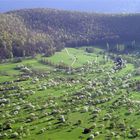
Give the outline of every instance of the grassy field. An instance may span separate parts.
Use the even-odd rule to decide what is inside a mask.
[[[8,63],[0,64],[0,111],[1,115],[0,122],[0,138],[5,140],[10,139],[37,140],[93,140],[91,139],[100,140],[127,140],[131,139],[140,140],[140,113],[139,77],[134,74],[135,69],[134,65],[129,63],[123,68],[115,72],[113,69],[114,65],[113,60],[104,58],[103,50],[95,48],[93,53],[86,53],[84,47],[78,49],[68,48],[61,51],[50,57],[44,57],[38,56],[34,58],[17,63]],[[64,67],[58,68],[55,66],[62,62],[71,68],[69,69]],[[43,59],[53,63],[53,65],[48,64],[44,64],[39,61]]]
[[[73,67],[79,67],[88,62],[88,61],[92,61],[95,60],[99,61],[103,59],[104,58],[100,57],[97,59],[97,54],[100,50],[101,51],[100,49],[96,49],[95,51],[96,53],[88,53],[84,51],[84,47],[80,49],[69,48],[67,49],[70,55],[70,56],[68,55],[66,50],[65,49],[60,52],[58,52],[54,55],[51,57],[47,59],[54,62],[54,63],[58,63],[63,62],[68,65],[71,66],[72,62],[73,64],[73,60],[74,58],[72,57],[76,57],[77,59],[75,63],[74,63]]]

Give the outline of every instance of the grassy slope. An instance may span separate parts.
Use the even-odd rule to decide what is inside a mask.
[[[87,113],[82,113],[76,112],[74,113],[70,113],[68,116],[68,121],[72,122],[74,124],[79,119],[83,120],[82,121],[82,126],[74,128],[73,126],[61,128],[54,130],[48,131],[42,134],[37,135],[36,133],[42,128],[44,127],[48,127],[48,123],[47,118],[44,118],[33,122],[25,125],[30,129],[34,127],[34,124],[37,128],[35,130],[31,131],[31,134],[27,137],[24,139],[33,140],[43,139],[50,140],[76,140],[80,139],[77,137],[82,136],[83,136],[85,140],[89,135],[90,134],[84,135],[82,134],[83,128],[83,127],[87,127],[91,126],[94,122],[89,122],[89,118],[91,117],[91,114]],[[74,87],[80,88],[80,86],[74,84],[72,88],[63,87],[63,88],[59,87],[47,89],[43,91],[38,91],[36,86],[40,84],[49,81],[46,79],[41,79],[37,84],[33,85],[30,80],[28,81],[19,83],[19,85],[23,86],[28,89],[28,88],[32,89],[33,88],[36,92],[37,93],[33,95],[28,97],[27,100],[33,103],[37,103],[37,104],[41,105],[47,100],[48,96],[62,97],[65,93],[66,92],[70,93],[75,91]],[[79,50],[70,48],[68,49],[70,53],[71,54],[76,55],[77,59],[78,58],[73,67],[77,67],[81,66],[89,60],[90,61],[95,60],[97,55],[98,54],[93,54],[87,55],[83,50],[83,49]],[[14,69],[15,68],[17,64],[12,64],[6,63],[8,64],[1,64],[0,67],[0,71],[5,71],[7,72],[9,76],[1,76],[0,80],[1,82],[15,79],[14,75],[18,75],[19,73],[20,72]],[[49,58],[46,58],[56,63],[57,63],[63,60],[66,64],[71,65],[72,61],[66,53],[64,49],[62,52],[57,53],[53,56]],[[22,64],[29,65],[33,67],[33,68],[37,68],[47,70],[45,69],[50,70],[50,67],[40,64],[37,59],[34,59],[30,60],[26,60],[22,62]],[[128,64],[127,67],[122,70],[115,75],[121,77],[133,71],[134,68],[132,64]],[[138,127],[140,126],[140,122],[134,121],[139,119],[139,117],[132,115],[127,118],[128,122]],[[119,94],[114,96],[112,101],[110,102],[104,103],[103,108],[104,108],[100,114],[99,117],[100,119],[105,114],[107,110],[106,107],[114,100],[118,98],[121,94]],[[119,114],[121,117],[121,121],[125,118],[124,114],[127,110],[123,107],[118,110],[116,110]],[[104,127],[103,129],[103,134],[102,134],[94,139],[99,140],[103,140],[104,138],[104,134],[109,133]],[[16,118],[23,118],[27,116],[28,116],[27,112],[20,113]],[[92,79],[96,78],[98,74],[90,74],[88,78],[92,77]],[[14,125],[13,124],[13,128],[19,128],[19,126],[23,124],[22,123],[18,123]],[[139,97],[138,93],[134,93],[133,97],[139,99]],[[100,122],[97,118],[96,123],[98,127],[100,124]],[[52,77],[59,76],[59,74],[53,73]],[[57,101],[60,105],[61,103],[59,97]],[[102,56],[99,56],[99,61],[102,60]],[[110,63],[105,65],[109,65],[113,66],[111,62],[108,62]],[[104,76],[100,74],[100,78],[104,78]],[[1,122],[5,121],[2,118],[0,122]],[[99,131],[99,129],[95,129],[95,131]],[[66,76],[62,74],[62,77]],[[109,122],[106,122],[107,126]],[[67,131],[71,130],[71,132]],[[117,138],[113,138],[111,139],[115,139]],[[115,111],[114,114],[116,114]],[[40,112],[35,112],[38,113]]]

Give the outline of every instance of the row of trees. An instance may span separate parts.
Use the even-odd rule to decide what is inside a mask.
[[[139,43],[140,42],[136,43],[135,39],[134,41],[129,42],[122,44],[111,44],[107,43],[106,45],[106,49],[108,52],[119,53],[119,54],[126,53],[127,54],[131,52],[131,53],[134,52],[139,51]]]

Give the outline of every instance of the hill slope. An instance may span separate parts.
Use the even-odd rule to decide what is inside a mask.
[[[75,12],[62,11],[58,10],[48,9],[25,9],[27,10],[22,10],[9,12],[4,14],[0,14],[0,52],[6,52],[4,53],[0,53],[0,58],[9,58],[15,56],[24,56],[33,55],[36,53],[44,53],[47,55],[51,55],[57,50],[61,50],[65,46],[70,46],[72,47],[86,45],[91,45],[96,43],[109,42],[114,42],[138,40],[140,39],[140,14],[122,15],[114,15],[94,14]]]

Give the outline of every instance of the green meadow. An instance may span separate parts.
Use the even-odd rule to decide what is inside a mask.
[[[85,51],[86,46],[78,49],[70,48],[64,49],[60,52],[56,52],[52,57],[46,57],[39,55],[34,58],[24,59],[20,62],[9,62],[0,64],[0,115],[1,113],[0,122],[0,139],[6,140],[10,139],[33,140],[108,140],[128,140],[130,139],[139,140],[140,138],[140,74],[136,74],[137,67],[132,63],[126,62],[125,66],[120,69],[114,70],[115,65],[113,60],[108,53],[101,49],[97,48],[94,49],[93,53],[89,53]]]

